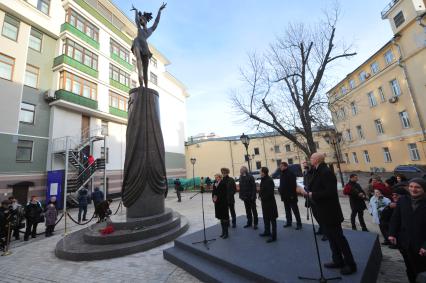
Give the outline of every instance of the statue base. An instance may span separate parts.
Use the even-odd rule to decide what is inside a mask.
[[[165,211],[165,206],[164,195],[153,193],[150,189],[148,184],[147,186],[135,203],[130,207],[128,207],[126,212],[128,220],[131,221],[136,218],[150,217],[151,216],[160,214]]]

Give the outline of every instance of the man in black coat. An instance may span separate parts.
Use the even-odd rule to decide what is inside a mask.
[[[266,241],[269,243],[276,241],[277,237],[277,224],[276,220],[278,217],[278,212],[275,198],[274,193],[275,185],[273,179],[268,175],[269,171],[267,167],[261,167],[261,181],[260,186],[259,197],[261,200],[262,209],[264,224],[264,233],[260,234],[261,237],[270,236],[270,238]],[[271,232],[271,225],[272,227],[272,235]]]
[[[243,227],[246,228],[251,227],[254,219],[254,228],[256,231],[258,224],[258,215],[256,207],[256,183],[254,177],[248,173],[248,167],[242,166],[240,170],[239,189],[239,198],[244,201],[244,205],[245,207],[247,219],[247,224]]]
[[[363,215],[364,211],[367,207],[365,203],[366,196],[364,192],[358,182],[358,178],[357,174],[351,174],[350,179],[347,185],[350,186],[350,191],[349,196],[351,211],[351,222],[353,230],[357,230],[355,219],[357,214],[362,231],[368,231],[364,219]]]
[[[32,196],[30,202],[26,205],[25,210],[26,226],[26,230],[24,236],[24,241],[28,241],[30,235],[31,233],[32,238],[36,238],[37,230],[37,226],[41,221],[43,210],[43,209],[40,202],[38,201],[36,196]]]
[[[4,200],[1,202],[0,211],[0,250],[4,250],[8,243],[8,240],[10,241],[10,239],[8,239],[8,235],[9,231],[10,219],[11,212],[10,203],[8,200]]]
[[[292,210],[295,215],[297,223],[296,230],[300,230],[302,227],[301,219],[299,211],[298,204],[297,206],[298,199],[296,191],[297,186],[296,179],[296,175],[288,169],[288,165],[285,161],[280,164],[281,175],[280,178],[280,182],[279,191],[281,196],[281,200],[285,203],[284,204],[286,215],[286,219],[287,221],[285,227],[292,227]]]
[[[221,168],[221,172],[223,177],[222,181],[226,184],[227,191],[227,195],[228,199],[227,199],[229,211],[231,215],[232,221],[232,228],[236,228],[236,221],[235,204],[235,200],[234,196],[236,192],[236,184],[234,179],[230,177],[229,176],[230,170],[227,168]]]
[[[410,282],[416,282],[416,278],[419,273],[426,271],[426,184],[426,180],[419,178],[414,178],[409,181],[409,190],[410,196],[403,196],[399,199],[392,215],[388,239],[393,244],[397,244],[404,259],[407,275]]]
[[[341,275],[348,275],[356,272],[357,267],[347,240],[343,234],[341,224],[344,219],[339,200],[337,190],[337,180],[335,176],[324,162],[325,156],[320,153],[314,153],[311,157],[311,162],[314,172],[309,186],[310,192],[306,194],[315,206],[317,211],[317,215],[324,231],[323,231],[328,238],[332,254],[332,262],[323,265],[327,268],[340,268]]]

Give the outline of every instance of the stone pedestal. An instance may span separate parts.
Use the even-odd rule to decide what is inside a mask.
[[[148,185],[143,192],[140,197],[131,207],[127,208],[127,217],[130,221],[135,218],[148,217],[160,214],[164,212],[165,208],[164,195],[157,194],[153,194]]]

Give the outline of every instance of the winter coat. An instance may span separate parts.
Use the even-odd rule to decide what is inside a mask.
[[[219,184],[215,183],[213,187],[212,197],[216,196],[217,198],[218,199],[214,202],[215,210],[215,216],[217,219],[224,220],[229,220],[228,203],[227,185],[226,184],[222,179],[219,183]]]
[[[381,214],[385,207],[390,206],[388,205],[392,202],[387,198],[385,197],[377,198],[376,196],[372,196],[370,200],[369,207],[369,211],[373,218],[373,222],[377,224],[381,224],[380,223]]]
[[[45,216],[45,218],[46,226],[55,225],[57,218],[57,212],[56,208],[53,204],[49,204],[46,209]]]
[[[109,213],[108,213],[110,209],[109,206],[109,202],[107,200],[103,200],[96,208],[95,211],[96,213],[99,217],[101,219],[105,218]]]
[[[312,176],[313,172],[311,168],[307,169],[306,168],[303,172],[303,183],[306,191],[310,191],[309,190],[308,186],[312,178]]]
[[[422,200],[417,209],[413,211],[411,200],[411,196],[402,196],[399,200],[391,218],[389,235],[397,238],[397,244],[403,249],[407,251],[411,251],[417,255],[420,249],[421,248],[426,249],[426,199]]]
[[[256,183],[254,177],[251,175],[242,175],[240,176],[239,185],[239,198],[244,201],[253,200],[257,199],[256,198]]]
[[[96,205],[97,205],[104,200],[104,196],[103,192],[98,189],[100,188],[95,188],[94,192],[92,194],[92,199],[96,207]]]
[[[9,209],[6,209],[2,207],[0,207],[0,238],[6,237],[8,228],[7,229],[7,225]]]
[[[349,196],[349,198],[351,210],[356,211],[362,211],[366,209],[367,207],[365,203],[365,194],[360,185],[356,182],[351,182],[351,181],[347,184],[351,186],[351,190]],[[361,192],[363,195],[361,198],[359,195]]]
[[[337,180],[335,175],[331,171],[325,163],[321,163],[318,168],[313,170],[313,175],[310,183],[309,188],[312,193],[312,199],[313,205],[317,214],[320,225],[332,226],[341,225],[344,219],[339,200],[337,189]]]
[[[82,207],[87,206],[88,204],[88,190],[84,188],[78,192],[78,198],[79,206]]]
[[[296,175],[287,168],[287,169],[281,172],[280,181],[279,191],[281,196],[281,200],[284,201],[293,201],[297,202],[298,198],[297,197],[296,189],[297,187],[296,178],[297,180]]]
[[[235,203],[235,199],[234,196],[236,192],[236,184],[234,179],[228,176],[224,176],[221,182],[223,182],[226,184],[227,200],[228,204],[232,204]]]
[[[38,202],[34,203],[30,202],[26,205],[25,212],[25,216],[27,220],[28,221],[32,223],[39,223],[41,219],[41,214],[42,216],[43,210],[41,204]]]
[[[275,185],[273,180],[270,176],[266,176],[261,178],[259,197],[261,200],[261,204],[262,208],[263,218],[267,220],[274,219],[278,218],[278,211],[276,202],[274,194]]]

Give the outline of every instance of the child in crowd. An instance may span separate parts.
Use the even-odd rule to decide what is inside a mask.
[[[383,194],[381,190],[375,189],[374,191],[374,195],[371,197],[369,205],[369,211],[373,218],[373,222],[377,224],[380,224],[380,219],[382,211],[391,203],[390,199],[387,198],[383,196]]]

